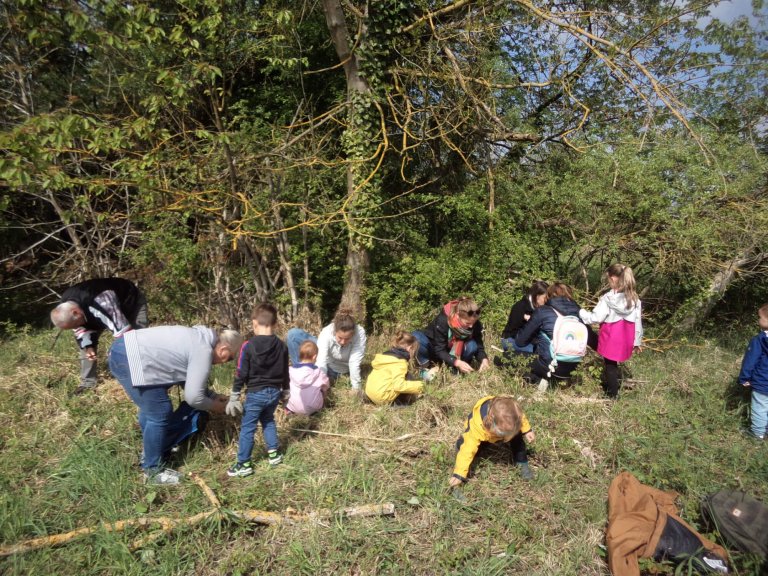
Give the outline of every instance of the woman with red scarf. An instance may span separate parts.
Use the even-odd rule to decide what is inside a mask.
[[[480,307],[470,297],[463,297],[446,303],[439,315],[422,331],[412,332],[420,344],[417,356],[422,378],[427,379],[429,363],[444,364],[461,373],[468,373],[476,371],[472,364],[473,360],[478,363],[477,371],[483,371],[491,366],[485,351],[482,336],[482,324],[479,320]]]

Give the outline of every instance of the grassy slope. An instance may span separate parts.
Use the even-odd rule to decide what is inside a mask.
[[[224,472],[235,458],[238,426],[230,418],[214,417],[200,444],[183,456],[179,469],[200,474],[228,508],[302,511],[390,501],[396,504],[396,517],[330,521],[323,524],[271,528],[212,522],[178,532],[135,555],[127,548],[142,533],[98,534],[66,546],[0,559],[0,574],[483,574],[607,575],[601,546],[606,519],[606,489],[616,473],[626,468],[647,484],[680,492],[683,518],[698,523],[700,497],[723,486],[740,487],[768,502],[766,447],[749,442],[737,433],[746,418],[746,402],[734,384],[746,335],[724,336],[732,349],[708,341],[635,357],[631,364],[633,379],[641,381],[615,404],[598,400],[597,364],[588,361],[578,384],[534,400],[517,375],[497,370],[460,379],[441,375],[417,404],[399,409],[365,406],[339,386],[331,392],[332,406],[315,419],[297,418],[278,430],[287,454],[283,466],[268,469],[259,437],[254,454],[262,457],[252,478],[230,480]],[[133,407],[117,383],[107,376],[96,393],[71,400],[66,393],[77,384],[76,353],[65,335],[51,351],[52,333],[9,336],[0,348],[0,500],[0,539],[4,543],[142,515],[181,517],[208,510],[207,499],[193,482],[175,489],[156,490],[142,485],[136,464],[141,442]],[[531,461],[538,478],[528,485],[520,481],[504,450],[495,447],[487,452],[467,488],[465,505],[454,500],[446,490],[453,460],[452,447],[466,413],[481,395],[499,393],[519,395],[538,435]],[[287,425],[371,438],[366,440],[302,434],[288,430]],[[215,371],[217,390],[228,391],[232,366]],[[752,574],[749,559],[737,558],[738,574]],[[393,438],[410,433],[419,434],[401,442],[380,442],[375,438]],[[374,337],[371,351],[381,351],[386,343]]]

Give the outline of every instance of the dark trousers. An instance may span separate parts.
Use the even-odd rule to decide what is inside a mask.
[[[612,398],[617,398],[620,386],[620,372],[618,362],[604,358],[604,367],[601,378],[601,383],[606,395]]]
[[[567,379],[578,365],[578,363],[566,362],[558,362],[555,372],[550,377],[562,379]],[[549,368],[538,356],[531,364],[530,371],[539,378],[549,378],[547,376]]]

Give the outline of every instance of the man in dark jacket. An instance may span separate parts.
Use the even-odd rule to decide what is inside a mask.
[[[73,393],[77,395],[96,386],[97,382],[97,362],[98,340],[102,331],[109,329],[116,338],[133,328],[146,328],[148,324],[146,300],[135,284],[128,280],[117,278],[98,278],[81,282],[70,287],[63,292],[61,302],[51,313],[51,321],[59,330],[72,329],[80,350],[81,376],[80,384]]]

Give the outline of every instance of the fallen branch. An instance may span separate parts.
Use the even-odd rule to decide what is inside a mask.
[[[79,529],[65,533],[26,540],[16,544],[0,547],[0,557],[24,553],[37,549],[50,546],[59,546],[102,530],[106,532],[121,532],[132,527],[145,527],[153,524],[161,524],[163,531],[174,524],[173,519],[163,517],[155,518],[144,517],[110,523],[103,523],[95,527]]]
[[[257,510],[251,510],[239,512],[230,512],[229,515],[248,522],[256,522],[262,524],[273,525],[303,523],[311,523],[336,517],[347,518],[355,517],[386,516],[394,515],[394,504],[390,503],[362,505],[335,510],[323,509],[308,513],[302,513],[289,509],[281,513],[269,512]]]
[[[0,557],[26,553],[40,548],[64,545],[74,540],[86,537],[98,531],[113,532],[122,532],[133,527],[146,528],[157,523],[161,529],[133,542],[130,548],[133,552],[169,534],[177,527],[192,527],[214,516],[242,521],[270,525],[305,523],[314,523],[337,517],[344,518],[394,515],[395,508],[393,503],[363,505],[334,510],[322,509],[307,513],[301,513],[291,509],[281,512],[273,512],[258,510],[232,511],[222,508],[217,497],[202,479],[191,472],[190,477],[203,491],[214,508],[186,518],[177,519],[166,517],[144,517],[108,523],[102,523],[94,527],[79,529],[65,533],[31,539],[14,544],[0,547]],[[414,436],[410,434],[404,437]]]
[[[200,486],[204,493],[211,503],[215,508],[220,508],[221,504],[215,494],[212,490],[204,481],[201,477],[194,473],[190,472],[188,475],[192,480]]]
[[[405,440],[418,435],[418,433],[410,433],[399,436],[395,438],[386,438],[362,436],[353,435],[320,431],[316,430],[295,428],[290,428],[291,431],[311,433],[315,434],[349,438],[363,440],[370,440],[380,442],[396,442]]]
[[[600,405],[608,405],[614,402],[614,400],[607,398],[583,397],[577,397],[562,395],[547,396],[534,390],[533,394],[527,400],[532,402],[549,401],[553,401],[560,404],[577,405],[591,404]]]

